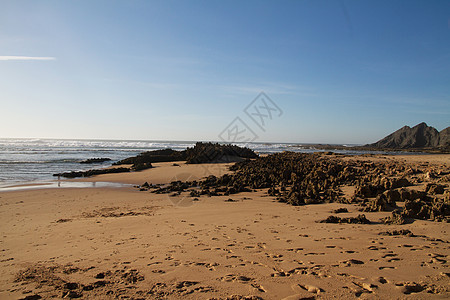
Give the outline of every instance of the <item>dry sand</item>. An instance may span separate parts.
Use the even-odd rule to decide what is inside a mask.
[[[232,295],[252,296],[270,299],[356,298],[385,299],[409,298],[416,299],[449,298],[449,224],[417,220],[409,225],[385,225],[378,223],[367,225],[334,224],[316,223],[331,214],[332,209],[344,207],[350,211],[340,216],[355,216],[360,213],[355,205],[324,204],[295,207],[276,202],[263,191],[228,196],[200,197],[198,202],[183,196],[171,197],[166,194],[154,194],[130,188],[41,189],[0,193],[0,299],[41,298],[81,297],[85,299],[155,299],[198,299],[225,298]],[[221,164],[175,166],[171,163],[158,163],[156,168],[135,173],[102,175],[86,180],[132,183],[165,183],[174,179],[191,180],[213,173],[219,176],[227,171],[227,165]],[[449,164],[450,155],[432,155],[429,159],[424,156],[380,157],[360,157],[351,159],[405,159],[407,163]],[[399,229],[410,229],[416,236],[385,236],[378,233]],[[387,212],[365,213],[368,219],[375,221],[391,214]]]

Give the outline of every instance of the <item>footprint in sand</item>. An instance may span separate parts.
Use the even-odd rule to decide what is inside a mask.
[[[241,275],[232,274],[228,274],[223,277],[219,278],[218,280],[226,282],[235,282],[246,283],[254,280],[252,278]]]
[[[408,295],[414,293],[419,293],[423,291],[426,287],[426,285],[419,284],[414,282],[401,282],[395,284],[402,292],[403,294]]]
[[[303,248],[290,248],[286,250],[288,251],[298,253],[299,253],[305,249]]]
[[[427,255],[431,257],[431,261],[430,259],[429,263],[435,263],[444,264],[448,262],[446,261],[448,260],[442,259],[447,257],[447,255],[445,255],[434,253],[430,253]]]
[[[315,255],[325,255],[325,253],[321,253],[309,252],[311,253],[307,253],[303,254],[306,256]]]
[[[349,260],[342,261],[341,260],[340,265],[347,267],[353,265],[357,265],[364,264],[364,262],[360,260],[353,259],[349,259]]]
[[[383,277],[379,277],[375,280],[377,281],[381,283],[381,284],[385,284],[388,283],[387,279],[386,279]]]
[[[266,243],[257,243],[257,246],[262,249],[265,249],[266,247]]]
[[[388,266],[383,266],[378,268],[379,270],[390,269],[396,269],[396,267]]]
[[[370,246],[367,248],[370,250],[376,251],[379,250],[385,250],[388,248],[384,247]]]
[[[256,289],[256,290],[260,292],[265,293],[266,291],[262,285],[255,283],[251,283],[251,286]]]

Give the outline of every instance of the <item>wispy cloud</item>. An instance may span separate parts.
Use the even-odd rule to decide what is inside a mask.
[[[53,57],[44,57],[26,56],[0,56],[0,61],[30,61],[28,60],[37,61],[45,61],[54,60],[57,58]]]

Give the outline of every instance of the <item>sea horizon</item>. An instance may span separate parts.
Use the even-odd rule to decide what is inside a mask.
[[[173,143],[189,143],[206,142],[226,144],[282,144],[305,145],[325,145],[346,146],[350,147],[367,145],[364,143],[339,143],[317,142],[293,142],[271,141],[263,141],[241,142],[229,142],[218,140],[209,140],[205,139],[191,140],[171,140],[149,139],[129,139],[107,138],[50,138],[44,137],[40,138],[32,137],[0,137],[0,141],[5,140],[30,140],[43,141],[50,140],[73,141],[96,141],[129,142],[150,142]]]

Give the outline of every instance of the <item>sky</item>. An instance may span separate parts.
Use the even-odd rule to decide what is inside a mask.
[[[250,1],[172,1],[109,1],[43,1],[1,0],[0,5],[0,138],[62,138],[147,140],[220,141],[229,128],[245,128],[255,142],[364,144],[374,142],[405,125],[413,126],[423,121],[441,131],[450,125],[450,1],[356,1],[344,0]],[[249,114],[256,106],[260,115]],[[270,99],[261,101],[260,92]],[[267,104],[277,109],[267,110]]]

